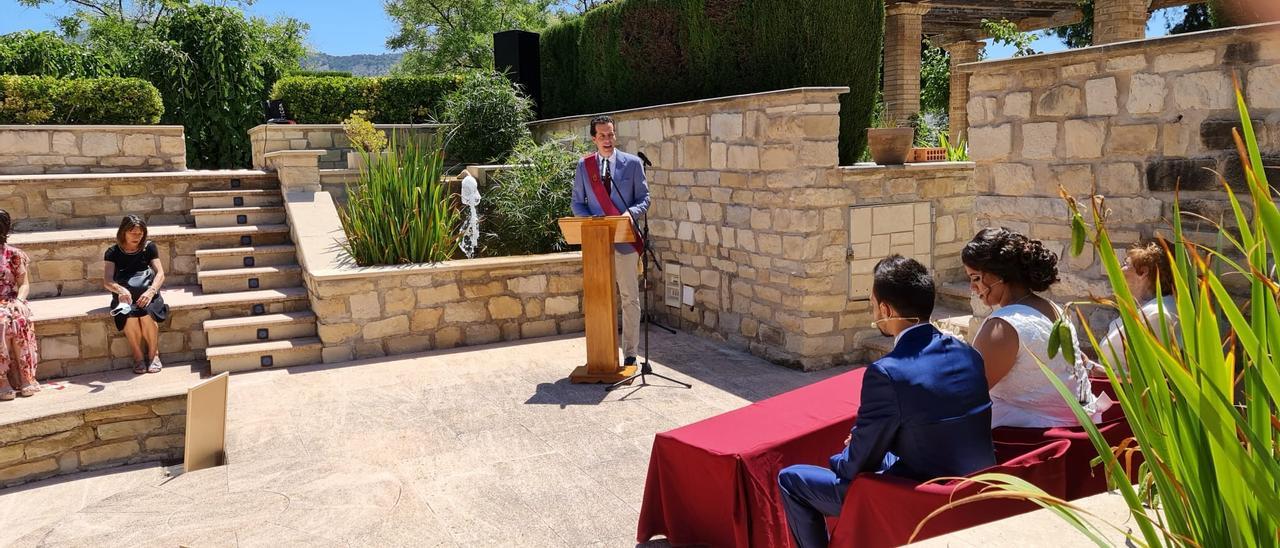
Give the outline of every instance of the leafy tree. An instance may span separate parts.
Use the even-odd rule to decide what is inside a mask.
[[[1171,17],[1166,17],[1166,27],[1170,35],[1208,30],[1217,27],[1215,18],[1208,4],[1193,4],[1184,7],[1181,22],[1174,23]]]
[[[387,0],[384,7],[398,26],[398,31],[386,41],[388,48],[407,51],[397,70],[408,73],[427,74],[464,69],[493,69],[492,33],[515,29],[534,31],[541,30],[551,21],[550,7],[553,0]]]
[[[225,4],[249,5],[253,0],[223,1],[219,7],[191,0],[65,0],[67,4],[79,7],[74,15],[62,20],[62,46],[53,46],[50,36],[11,35],[0,37],[0,71],[57,77],[118,76],[144,78],[160,90],[165,107],[161,123],[183,125],[188,143],[187,163],[192,168],[238,167],[249,163],[249,147],[246,131],[262,119],[260,105],[277,79],[297,68],[305,52],[302,42],[308,26],[289,17],[272,22],[245,16],[240,10]],[[42,6],[55,0],[18,0],[26,6]],[[43,55],[42,48],[55,55]],[[87,55],[92,62],[78,59]]]
[[[949,108],[950,85],[950,58],[948,52],[941,48],[926,41],[922,50],[921,79],[921,108],[924,113],[947,113]]]
[[[18,0],[19,4],[30,7],[37,7],[58,2],[78,8],[75,15],[59,19],[59,25],[65,31],[74,31],[81,22],[98,18],[114,19],[131,23],[136,26],[153,25],[158,24],[163,16],[198,3],[190,0],[90,0]],[[223,0],[220,5],[234,4],[244,6],[251,5],[257,0]],[[65,32],[70,35],[75,32]]]
[[[1016,24],[1004,19],[997,21],[982,19],[981,24],[984,31],[991,36],[995,43],[1013,46],[1015,50],[1014,57],[1020,57],[1038,54],[1030,45],[1037,39],[1033,33],[1019,31]]]

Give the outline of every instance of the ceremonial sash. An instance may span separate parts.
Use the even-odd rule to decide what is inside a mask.
[[[589,181],[588,184],[605,214],[609,216],[618,216],[622,214],[613,202],[604,186],[600,176],[599,161],[596,152],[583,158]],[[629,243],[638,252],[643,252],[645,244],[641,235],[637,232],[635,235],[636,241]],[[634,223],[631,229],[635,232]]]

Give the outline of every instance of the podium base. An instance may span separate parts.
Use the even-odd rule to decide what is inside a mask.
[[[612,384],[621,381],[635,374],[637,370],[637,366],[633,365],[629,366],[622,366],[614,372],[606,373],[592,373],[588,371],[588,367],[585,365],[575,368],[569,377],[572,383],[577,384],[599,384],[597,383]]]

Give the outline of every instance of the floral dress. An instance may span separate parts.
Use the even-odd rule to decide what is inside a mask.
[[[29,260],[27,254],[14,247],[4,244],[0,264],[0,375],[7,375],[12,367],[18,367],[24,384],[29,383],[34,384],[38,359],[38,349],[31,312],[26,302],[17,298],[19,282],[27,276]],[[16,356],[18,364],[11,363]],[[14,386],[16,390],[24,386]]]

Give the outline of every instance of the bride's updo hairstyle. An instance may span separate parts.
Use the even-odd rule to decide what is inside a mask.
[[[1041,241],[1031,239],[1019,233],[1002,227],[982,229],[963,249],[961,257],[963,264],[973,269],[994,274],[1008,283],[1020,284],[1035,292],[1042,292],[1058,281],[1058,255],[1045,247]]]

